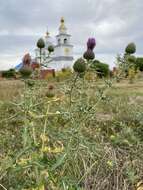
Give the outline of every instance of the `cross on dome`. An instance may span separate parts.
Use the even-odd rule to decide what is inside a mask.
[[[49,37],[50,33],[49,34],[48,28],[45,34],[45,37]]]

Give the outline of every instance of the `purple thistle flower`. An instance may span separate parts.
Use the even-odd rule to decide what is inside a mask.
[[[95,38],[89,38],[87,42],[87,49],[89,49],[93,51],[93,49],[94,49],[96,45],[96,41]]]

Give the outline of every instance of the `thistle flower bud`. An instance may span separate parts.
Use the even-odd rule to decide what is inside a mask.
[[[94,52],[90,49],[88,49],[83,55],[83,57],[87,60],[92,60],[96,57],[95,56]]]
[[[40,38],[37,43],[37,47],[41,49],[45,47],[45,43],[43,39],[44,38]]]
[[[73,66],[74,71],[80,73],[81,73],[85,72],[86,68],[86,64],[84,60],[85,59],[80,58],[76,60]]]
[[[49,53],[50,53],[54,52],[54,48],[51,44],[48,48]]]
[[[50,90],[53,90],[54,88],[54,86],[52,84],[48,86],[49,91]]]
[[[129,43],[126,48],[125,51],[126,53],[130,54],[134,54],[136,51],[136,45],[133,43]]]

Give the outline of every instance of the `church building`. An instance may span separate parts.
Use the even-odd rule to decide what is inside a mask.
[[[45,48],[42,49],[42,53],[41,57],[43,69],[55,69],[55,71],[62,70],[60,69],[67,68],[72,68],[73,64],[73,46],[71,43],[71,35],[67,33],[67,29],[65,25],[65,21],[64,18],[61,18],[59,30],[58,34],[56,36],[56,44],[53,44],[52,39],[49,34],[50,33],[46,32],[46,36],[44,38],[45,44]],[[35,58],[37,62],[40,62],[40,52],[38,48],[34,50],[36,55]],[[51,44],[54,48],[54,52],[49,56],[48,48]]]

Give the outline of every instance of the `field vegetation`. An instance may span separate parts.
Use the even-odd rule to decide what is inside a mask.
[[[116,68],[110,73],[108,65],[97,60],[94,60],[95,56],[93,50],[96,44],[95,39],[90,38],[87,43],[87,49],[81,58],[75,61],[73,68],[74,72],[64,70],[57,72],[55,78],[45,80],[31,79],[29,70],[24,70],[22,77],[18,80],[1,80],[0,83],[0,189],[9,190],[143,190],[143,92],[142,63],[142,58],[137,59],[134,55],[136,48],[135,43],[130,43],[126,48],[123,56],[119,55],[117,59],[118,68]],[[43,41],[41,39],[37,42],[40,50],[44,47]],[[11,77],[11,70],[3,75]]]
[[[0,182],[2,189],[19,190],[55,190],[84,190],[97,189],[101,190],[106,189],[131,190],[137,189],[137,183],[142,180],[143,172],[143,156],[142,152],[143,148],[143,88],[143,84],[142,80],[138,80],[133,84],[129,84],[128,79],[117,84],[115,80],[86,80],[79,77],[74,86],[73,85],[75,75],[73,77],[60,82],[54,82],[26,80],[25,82],[21,81],[9,81],[1,82],[0,87],[1,88],[0,95],[1,99],[0,106],[0,175]]]

